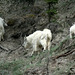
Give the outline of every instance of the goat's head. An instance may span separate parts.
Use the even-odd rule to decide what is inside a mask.
[[[24,43],[23,44],[24,48],[27,48],[28,46],[28,42],[26,36],[24,38]]]
[[[2,21],[4,26],[8,26],[4,19],[0,17],[0,21]]]

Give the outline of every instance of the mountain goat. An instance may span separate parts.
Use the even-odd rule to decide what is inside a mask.
[[[73,26],[70,27],[70,38],[74,37],[73,36],[74,33],[75,35],[75,24],[74,22]]]
[[[0,16],[0,42],[2,38],[2,41],[4,39],[3,36],[5,32],[4,27],[4,26],[8,26],[7,25],[4,20],[4,18],[3,20]]]
[[[51,44],[52,35],[51,30],[47,29],[42,30],[44,31],[37,30],[39,31],[36,31],[32,34],[28,35],[30,36],[24,37],[24,41],[23,46],[26,48],[28,48],[31,44],[33,48],[32,54],[35,52],[40,50],[41,48],[41,51],[43,47],[43,50],[50,50]]]

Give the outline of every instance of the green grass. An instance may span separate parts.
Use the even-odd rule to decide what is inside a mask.
[[[12,75],[22,75],[29,69],[35,68],[38,67],[44,66],[44,62],[42,65],[42,58],[46,58],[48,55],[47,56],[48,50],[44,51],[46,52],[41,52],[41,53],[37,55],[33,55],[32,57],[28,57],[26,60],[20,59],[15,60],[11,61],[0,61],[0,74],[3,75],[9,75],[10,72]],[[31,64],[31,62],[32,62],[32,63]]]
[[[0,61],[0,75],[9,75],[10,72],[12,75],[23,75],[26,70],[31,68],[43,66],[41,65],[44,65],[39,62],[38,63],[39,58],[38,60],[39,56],[40,55],[34,55],[31,57],[29,57],[25,60],[21,59],[10,61]],[[32,61],[33,63],[31,63]],[[37,60],[37,61],[36,62],[36,60]],[[33,61],[34,61],[35,62],[33,62]]]
[[[23,68],[24,62],[23,60],[16,60],[18,61],[7,62],[9,61],[4,62],[6,61],[0,62],[0,73],[3,75],[8,75],[9,71],[14,75],[22,75],[24,73],[20,70],[21,68],[22,66]]]

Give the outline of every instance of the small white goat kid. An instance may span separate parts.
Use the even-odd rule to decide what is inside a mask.
[[[74,33],[75,35],[75,24],[74,22],[73,26],[70,27],[70,38],[74,37],[73,36]]]
[[[52,35],[51,30],[47,29],[42,30],[44,31],[37,30],[39,31],[36,31],[32,34],[28,35],[30,36],[24,37],[24,41],[23,46],[26,48],[28,48],[31,44],[33,48],[32,54],[35,52],[40,50],[41,48],[41,51],[43,47],[43,50],[50,50],[51,44]]]
[[[2,41],[4,39],[3,36],[5,32],[4,27],[4,26],[8,26],[7,25],[4,20],[4,18],[3,20],[0,16],[0,42],[2,38]]]

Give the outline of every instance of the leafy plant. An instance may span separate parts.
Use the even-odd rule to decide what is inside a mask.
[[[4,62],[5,61],[0,62],[0,74],[3,75],[8,75],[9,74],[9,70],[13,75],[23,75],[23,72],[19,69],[21,69],[22,66],[23,68],[24,62],[23,60],[16,60],[18,61],[6,62],[8,61]]]
[[[47,11],[49,18],[49,23],[52,17],[52,15],[53,17],[55,13],[56,15],[56,10],[54,6],[54,4],[58,3],[58,0],[44,0],[47,2],[48,6],[48,10]]]

